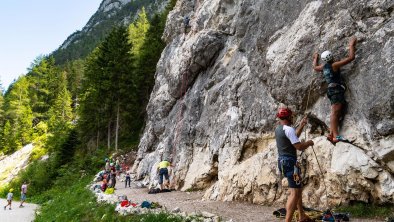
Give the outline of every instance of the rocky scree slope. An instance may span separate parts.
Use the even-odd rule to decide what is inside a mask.
[[[33,144],[28,144],[19,150],[8,156],[1,156],[0,154],[0,187],[4,186],[15,178],[21,170],[23,170],[29,163],[29,161],[33,152],[34,147]]]
[[[347,0],[316,1],[202,0],[178,0],[176,7],[169,15],[164,36],[167,45],[157,66],[156,81],[147,109],[148,121],[139,146],[138,156],[133,168],[139,179],[148,179],[154,184],[156,165],[161,156],[171,158],[175,166],[171,176],[176,187],[181,190],[196,189],[205,189],[205,198],[226,201],[240,200],[261,204],[283,203],[286,198],[286,186],[282,186],[277,171],[277,154],[273,132],[276,126],[275,114],[280,102],[290,106],[298,113],[298,120],[306,112],[311,112],[311,117],[306,136],[314,140],[317,157],[323,169],[322,176],[311,148],[302,155],[304,175],[304,199],[307,205],[318,206],[337,204],[355,200],[379,203],[385,202],[394,203],[394,79],[393,46],[394,42],[393,1],[373,1],[361,0],[356,2]],[[344,136],[356,139],[356,146],[342,143],[333,146],[325,138],[329,121],[330,106],[325,94],[326,88],[322,75],[314,72],[312,68],[312,56],[315,51],[321,52],[330,48],[336,58],[346,57],[348,42],[351,36],[358,36],[356,60],[342,69],[342,74],[348,87],[346,94],[348,110],[341,132]],[[191,28],[185,34],[183,22],[185,16],[189,16]],[[327,184],[327,196],[323,184]]]

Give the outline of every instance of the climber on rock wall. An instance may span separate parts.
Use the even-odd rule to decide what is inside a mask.
[[[275,133],[276,142],[278,150],[278,166],[282,175],[287,178],[290,191],[290,195],[287,200],[286,207],[286,222],[292,221],[293,215],[297,208],[299,212],[299,221],[304,222],[312,221],[304,212],[302,204],[302,194],[301,171],[297,163],[297,150],[303,151],[309,147],[314,145],[313,141],[309,140],[305,142],[300,142],[299,137],[303,129],[307,122],[307,117],[303,118],[297,130],[290,126],[293,124],[292,110],[286,108],[279,108],[277,115],[280,125],[276,128]]]
[[[327,138],[331,143],[335,145],[338,141],[349,142],[344,137],[340,136],[338,131],[340,118],[343,118],[343,112],[346,106],[345,93],[346,87],[341,78],[340,68],[354,60],[355,56],[355,47],[357,40],[354,36],[349,42],[349,53],[347,57],[338,61],[335,61],[333,56],[330,51],[324,51],[321,55],[321,59],[326,63],[318,66],[318,53],[315,53],[313,57],[313,66],[315,71],[319,72],[323,72],[324,77],[328,85],[327,95],[331,103],[330,128],[330,132]]]

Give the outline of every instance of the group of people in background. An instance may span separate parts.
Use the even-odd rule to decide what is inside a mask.
[[[129,172],[128,173],[129,168],[126,162],[126,157],[122,155],[114,159],[110,158],[105,158],[105,165],[103,170],[99,172],[98,176],[96,180],[101,182],[101,185],[97,185],[97,187],[100,186],[101,191],[105,193],[108,188],[115,188],[117,181],[122,177],[125,183],[125,188],[131,187],[131,176]],[[169,189],[170,180],[169,176],[169,172],[168,168],[172,166],[170,162],[165,158],[160,157],[161,161],[157,164],[157,176],[158,182],[160,186],[160,190]]]
[[[21,202],[19,206],[21,208],[25,206],[23,204],[26,200],[27,186],[28,186],[26,181],[22,183],[21,190],[21,199],[20,197]],[[4,210],[6,210],[8,206],[10,211],[11,210],[13,197],[13,193],[14,189],[12,188],[11,187],[7,195],[7,204],[8,205],[4,206]]]
[[[105,192],[107,188],[115,188],[116,183],[117,181],[117,177],[119,177],[121,172],[125,172],[128,170],[128,166],[126,164],[126,157],[128,156],[120,155],[122,156],[118,157],[114,160],[110,158],[106,158],[105,160],[105,164],[104,168],[99,174],[99,178],[101,181],[101,189],[104,193]],[[126,175],[126,186],[128,181],[129,187],[130,185],[130,180],[131,182],[130,176],[127,172]]]

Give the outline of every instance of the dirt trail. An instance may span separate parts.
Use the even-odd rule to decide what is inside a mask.
[[[37,209],[38,205],[33,204],[25,203],[24,204],[25,207],[21,208],[19,208],[20,202],[16,201],[12,201],[12,210],[6,209],[5,211],[3,207],[7,204],[5,199],[0,199],[0,221],[3,222],[27,222],[34,221],[35,215],[35,210]]]
[[[161,205],[166,207],[170,211],[177,207],[179,207],[182,212],[190,213],[195,212],[208,212],[220,216],[224,221],[232,219],[235,222],[257,222],[284,221],[273,217],[272,212],[279,207],[270,207],[241,202],[226,202],[202,200],[203,192],[198,191],[196,192],[185,192],[175,191],[166,193],[152,194],[148,194],[148,188],[124,188],[124,182],[118,181],[116,187],[115,195],[127,195],[128,199],[133,202],[140,203],[146,200],[160,203]],[[358,222],[377,222],[383,220],[357,219],[351,218],[351,221]]]
[[[203,212],[203,211],[215,214],[221,216],[223,219],[228,220],[232,218],[235,221],[271,221],[273,218],[272,213],[275,208],[269,207],[262,207],[262,206],[245,203],[233,202],[205,201],[202,200],[203,193],[199,191],[195,192],[185,192],[175,191],[166,193],[152,194],[148,194],[148,188],[142,188],[138,189],[132,188],[124,188],[124,184],[117,184],[116,195],[126,195],[130,201],[140,203],[145,200],[157,202],[164,206],[169,210],[179,207],[182,212],[192,213],[193,212]]]

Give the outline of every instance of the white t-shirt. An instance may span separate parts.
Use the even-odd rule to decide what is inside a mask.
[[[297,138],[296,132],[294,128],[286,125],[283,125],[283,129],[285,132],[286,137],[289,139],[292,144],[295,144],[300,142],[298,136]]]
[[[7,200],[12,200],[13,198],[13,193],[8,193],[7,198]]]

